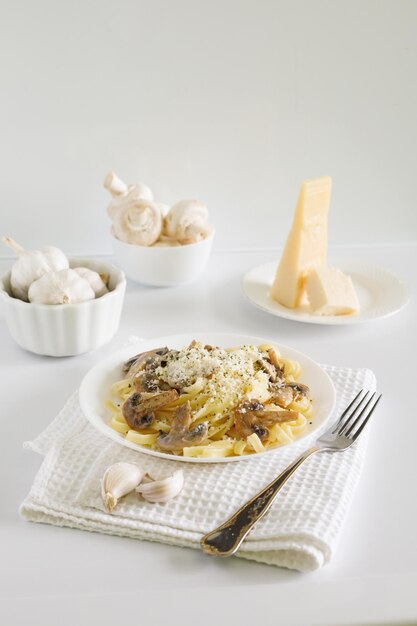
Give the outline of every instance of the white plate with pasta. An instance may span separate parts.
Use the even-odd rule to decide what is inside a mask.
[[[315,437],[325,428],[334,407],[335,393],[333,383],[325,371],[309,357],[291,348],[257,337],[229,334],[197,333],[168,336],[142,341],[120,350],[91,369],[83,379],[79,394],[81,410],[94,427],[111,440],[142,453],[172,460],[202,463],[231,462],[281,450],[303,439]]]

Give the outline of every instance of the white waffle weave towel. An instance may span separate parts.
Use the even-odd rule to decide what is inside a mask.
[[[194,548],[198,548],[201,536],[223,522],[237,509],[284,469],[307,446],[303,442],[279,453],[273,452],[241,462],[225,464],[203,464],[181,463],[185,479],[184,489],[176,498],[164,504],[150,504],[132,494],[123,499],[113,514],[108,514],[103,507],[100,494],[100,480],[106,468],[113,463],[122,460],[142,464],[155,476],[170,474],[180,463],[143,455],[112,442],[98,432],[82,415],[78,402],[78,394],[74,393],[56,418],[34,441],[25,443],[25,447],[45,456],[29,494],[21,506],[21,515],[28,520]],[[238,557],[303,571],[317,570],[329,561],[336,547],[359,476],[366,447],[367,428],[357,443],[345,452],[336,454],[319,453],[306,462],[285,485],[268,515],[256,525],[237,553]],[[324,366],[336,386],[337,400],[334,419],[361,388],[376,389],[374,373],[366,369],[352,369]]]

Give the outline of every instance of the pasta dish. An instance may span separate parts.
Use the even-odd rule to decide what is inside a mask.
[[[272,345],[243,345],[225,349],[193,341],[190,345],[179,350],[164,347],[136,355],[123,365],[124,378],[111,386],[107,407],[112,411],[110,426],[132,442],[155,450],[182,456],[198,458],[237,456],[256,453],[291,442],[304,431],[312,416],[312,405],[308,386],[296,381],[302,373],[299,362],[287,359]]]

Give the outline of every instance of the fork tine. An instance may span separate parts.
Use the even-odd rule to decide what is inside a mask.
[[[331,432],[334,433],[337,431],[343,419],[354,404],[363,392],[365,390],[361,389],[359,392],[344,411],[334,426]]]
[[[370,397],[362,409],[359,414],[353,415],[352,418],[355,417],[353,423],[351,418],[348,423],[346,423],[341,431],[346,436],[350,436],[353,431],[355,427],[359,422],[363,415],[365,415],[368,407],[376,395],[375,391]]]
[[[369,412],[362,422],[358,429],[351,436],[351,437],[355,442],[358,437],[367,423],[376,407],[380,400],[382,396],[382,394],[380,394]]]
[[[344,433],[345,431],[350,425],[353,419],[355,419],[359,411],[367,399],[370,392],[366,391],[365,395],[360,399],[360,401],[354,408],[344,421],[342,421],[337,429],[336,434],[340,435]]]

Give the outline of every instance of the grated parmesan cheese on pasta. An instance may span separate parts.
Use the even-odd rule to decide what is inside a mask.
[[[258,348],[253,346],[242,346],[234,350],[227,351],[219,348],[206,349],[203,344],[197,343],[167,356],[166,364],[159,366],[155,372],[156,376],[173,387],[188,387],[201,380],[204,387],[203,393],[207,393],[209,397],[208,402],[214,403],[221,399],[229,406],[235,406],[243,400],[256,398],[261,401],[269,397],[268,386],[268,375],[261,370],[259,362],[260,354]]]

